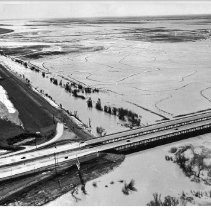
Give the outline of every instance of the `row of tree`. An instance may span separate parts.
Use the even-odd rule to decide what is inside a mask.
[[[71,92],[71,88],[73,88],[77,90],[77,93],[80,92],[87,94],[96,93],[94,92],[98,93],[100,89],[88,87],[81,85],[83,84],[78,83],[71,81],[73,82],[67,82],[67,83],[63,85],[62,80],[60,80],[59,84],[58,81],[56,78],[52,77],[51,76],[50,80],[53,84],[58,85],[65,88],[66,91]],[[40,70],[34,66],[29,67],[28,63],[22,60],[16,58],[14,61],[23,65],[24,67],[29,68],[33,71],[38,72],[39,74]],[[75,94],[74,95],[75,97],[79,97],[80,98],[85,99],[85,97],[81,97],[81,95]],[[45,72],[42,72],[42,76],[45,78],[46,75]]]
[[[84,93],[87,94],[94,92],[98,92],[98,89],[92,89],[89,87],[84,87],[80,84],[74,83],[76,82],[71,82],[71,83],[69,82],[63,83],[61,79],[60,82],[56,78],[52,77],[51,76],[50,80],[53,84],[58,85],[66,90],[67,92],[72,93],[73,97],[80,98],[84,100],[85,98],[85,96],[83,95],[81,95],[84,94]],[[81,92],[83,94],[81,94],[80,94]]]
[[[100,98],[98,98],[97,103],[96,101],[95,107],[97,110],[102,111],[111,115],[118,116],[119,120],[123,121],[127,121],[133,126],[140,126],[141,122],[141,120],[139,116],[135,113],[127,109],[122,108],[113,107],[106,105],[102,106]],[[62,80],[58,81],[58,79],[53,77],[50,77],[50,82],[57,86],[59,85],[60,87],[64,88],[67,92],[71,93],[73,97],[80,98],[84,100],[86,96],[78,94],[81,92],[83,94],[90,94],[95,92],[99,92],[99,89],[95,88],[87,87],[85,87],[81,84],[79,84],[75,82],[69,82],[63,83],[63,81]],[[27,68],[28,68],[28,66],[32,71],[39,72],[40,72],[40,70],[34,66],[30,67],[28,65],[28,63],[19,59],[15,59],[15,61],[23,65]],[[87,101],[87,105],[89,108],[93,108],[93,103],[91,97],[89,97]],[[42,77],[46,78],[46,76],[45,72],[42,72]],[[30,80],[26,82],[30,83]]]
[[[71,89],[77,89],[79,93],[80,92],[84,94],[85,92],[85,94],[89,94],[97,92],[98,94],[99,90],[99,89],[89,87],[85,87],[80,84],[78,84],[74,82],[68,82],[64,84],[62,83],[62,79],[60,82],[60,86],[66,88],[64,89],[70,92],[71,92]]]
[[[141,120],[139,116],[135,113],[130,110],[122,108],[113,107],[106,105],[102,106],[100,98],[98,98],[97,103],[96,101],[95,107],[97,110],[102,111],[111,115],[118,116],[119,120],[123,121],[127,121],[133,126],[140,126],[141,122]],[[87,101],[87,106],[90,108],[94,107],[93,106],[93,102],[90,96]]]
[[[76,118],[80,121],[77,111],[73,111],[75,112],[73,114],[72,112],[68,110],[63,108],[62,105],[63,104],[59,104],[60,108],[64,110],[68,115],[73,116]],[[49,98],[51,100],[55,103],[57,102],[49,95],[50,94],[43,92],[45,91],[41,89],[39,90],[36,88],[34,88],[42,94]],[[62,86],[63,88],[62,81],[61,79],[58,85],[58,81],[56,78],[51,77],[50,80],[53,84],[61,86]],[[31,81],[27,78],[26,78],[24,74],[19,74],[20,78],[21,76],[30,86]],[[73,96],[78,97],[82,97],[80,98],[85,99],[85,97],[83,96],[77,95],[77,91],[76,89],[72,91],[73,95]],[[44,77],[47,75],[43,72],[42,71],[42,76]],[[99,133],[97,134],[101,133],[101,129],[98,129]],[[20,61],[18,60],[17,60],[18,63]],[[22,63],[23,61],[20,60]],[[104,131],[103,129],[103,131],[102,134]]]
[[[39,73],[41,71],[39,69],[34,66],[32,66],[30,67],[27,62],[16,58],[15,57],[14,61],[20,64],[21,64],[26,68],[30,68],[31,70]]]

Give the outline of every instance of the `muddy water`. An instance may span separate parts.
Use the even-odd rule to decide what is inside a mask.
[[[96,133],[96,128],[97,126],[101,126],[106,129],[107,133],[110,133],[118,131],[125,130],[126,128],[119,123],[116,122],[120,121],[115,117],[109,115],[102,112],[100,112],[95,109],[90,109],[87,107],[86,100],[76,99],[74,98],[62,88],[58,86],[53,85],[49,80],[50,76],[46,76],[49,78],[44,78],[39,74],[31,71],[20,66],[19,67],[16,71],[26,76],[26,78],[30,79],[32,86],[38,88],[38,90],[43,90],[48,94],[55,100],[57,104],[62,104],[63,108],[64,108],[72,112],[77,111],[77,115],[83,123],[87,124],[88,126],[89,122],[89,118],[91,120],[92,132],[94,135],[98,135]]]
[[[62,106],[72,112],[77,111],[77,115],[81,121],[87,125],[89,125],[89,120],[90,118],[92,133],[95,135],[97,135],[95,130],[97,126],[101,126],[106,129],[107,133],[110,133],[115,132],[118,130],[125,130],[126,128],[122,126],[121,126],[120,122],[118,123],[117,124],[118,120],[117,118],[103,113],[98,111],[95,109],[90,109],[87,107],[86,100],[76,99],[72,97],[69,93],[65,92],[64,88],[59,88],[61,87],[56,86],[49,82],[49,78],[41,79],[41,76],[36,74],[37,73],[30,73],[29,77],[32,82],[33,80],[32,84],[40,89],[42,89],[51,96],[53,97],[57,104],[62,104]]]
[[[1,45],[14,46],[32,45],[37,43],[44,44],[49,44],[52,49],[57,46],[64,50],[78,49],[78,53],[72,53],[29,60],[37,65],[47,68],[50,72],[79,80],[89,85],[104,89],[106,93],[95,94],[91,96],[95,102],[100,97],[103,105],[108,104],[127,108],[141,115],[143,124],[152,123],[161,118],[140,107],[144,107],[170,118],[180,114],[184,114],[210,108],[211,73],[210,68],[211,39],[199,40],[192,42],[150,42],[128,40],[127,34],[123,33],[126,29],[157,28],[163,27],[172,29],[191,30],[204,28],[209,30],[209,25],[201,22],[194,24],[192,20],[186,21],[154,20],[136,24],[80,24],[74,23],[43,26],[32,22],[27,26],[22,23],[16,22],[13,27],[19,37],[12,35],[3,37],[0,41]],[[128,156],[121,166],[114,171],[95,180],[99,187],[93,187],[91,182],[87,183],[88,196],[83,196],[79,190],[80,202],[76,203],[69,193],[54,201],[49,205],[145,205],[152,197],[152,192],[158,192],[164,195],[180,193],[182,190],[203,189],[203,185],[192,183],[175,164],[165,161],[164,155],[171,146],[167,145]],[[73,112],[77,110],[79,118],[87,125],[90,117],[92,128],[92,133],[96,134],[95,130],[96,126],[102,126],[109,133],[127,129],[114,117],[87,108],[86,102],[72,97],[62,89],[50,83],[48,78],[43,79],[41,75],[27,70],[14,67],[25,74],[31,81],[33,86],[43,90],[54,98],[58,104],[62,104],[64,108]],[[133,177],[137,191],[127,196],[122,193],[122,184],[117,181],[123,179],[130,181]],[[192,139],[191,141],[202,143],[209,140],[210,135]],[[88,52],[81,47],[105,47],[101,50]],[[112,186],[109,181],[115,181]]]
[[[167,145],[128,155],[123,163],[113,171],[94,180],[87,182],[86,185],[87,195],[84,195],[78,188],[78,194],[75,195],[80,199],[77,203],[73,197],[72,197],[70,192],[51,202],[47,205],[146,205],[152,198],[154,192],[161,193],[162,196],[171,195],[177,195],[182,193],[182,191],[186,192],[190,192],[190,190],[198,190],[211,189],[209,187],[199,183],[191,182],[189,178],[184,174],[177,164],[165,160],[165,155],[172,146],[177,146],[190,143],[198,145],[198,144],[210,147],[211,145],[211,134],[207,134],[205,135]],[[135,187],[137,191],[132,192],[128,195],[123,194],[122,191],[123,183],[120,183],[119,180],[124,180],[128,183],[131,179],[135,179]],[[97,187],[93,186],[94,181],[97,185]]]
[[[209,96],[205,90],[210,89],[210,82],[208,78],[210,77],[210,45],[211,41],[208,39],[195,42],[175,43],[151,43],[117,40],[114,43],[104,40],[100,43],[108,47],[103,51],[92,53],[85,53],[68,56],[55,56],[50,59],[44,58],[33,61],[37,64],[42,65],[42,64],[52,72],[61,74],[78,80],[92,86],[102,88],[111,91],[109,95],[103,95],[102,100],[119,105],[129,106],[129,102],[145,107],[153,111],[171,118],[176,115],[189,113],[209,108],[210,106]],[[141,109],[137,106],[130,105],[131,109],[142,114]],[[91,41],[83,41],[83,44],[88,46]],[[154,118],[154,116],[148,116],[148,120]],[[93,45],[97,45],[98,41],[95,41]]]
[[[41,73],[37,73],[25,68],[19,64],[15,63],[8,58],[2,56],[1,58],[7,66],[14,70],[20,74],[24,74],[26,78],[30,80],[33,87],[37,87],[39,91],[40,90],[44,90],[44,92],[50,95],[55,100],[57,104],[62,104],[63,108],[67,109],[73,113],[76,111],[78,116],[81,121],[87,125],[89,125],[89,119],[91,123],[91,130],[92,134],[97,135],[96,130],[96,126],[101,126],[105,129],[107,134],[108,134],[129,129],[122,124],[124,123],[117,118],[119,117],[112,116],[103,112],[98,111],[94,108],[90,109],[87,106],[86,100],[82,100],[77,98],[72,97],[71,94],[66,92],[62,87],[56,86],[50,82],[50,77],[53,76],[47,73],[45,78],[42,77]],[[129,104],[122,100],[121,97],[117,94],[112,93],[108,91],[109,92],[103,92],[97,93],[90,95],[95,103],[99,97],[101,98],[102,106],[106,104],[107,105],[116,105],[115,100],[120,102],[118,107],[122,107],[126,108],[131,109],[143,117],[142,123],[152,123],[156,120],[160,120],[162,118],[140,108],[138,112],[135,106]],[[62,78],[55,74],[56,75],[52,74],[60,80]],[[63,80],[63,83],[68,81]],[[87,99],[89,96],[87,94]]]

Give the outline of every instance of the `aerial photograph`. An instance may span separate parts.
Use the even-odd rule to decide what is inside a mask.
[[[101,0],[97,1],[25,1],[0,1],[0,206],[44,206],[48,208],[55,206],[211,206],[211,1],[188,0],[120,1]]]

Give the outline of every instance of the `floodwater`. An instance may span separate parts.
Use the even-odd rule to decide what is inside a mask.
[[[210,16],[203,16],[199,17],[161,18],[149,18],[97,19],[91,20],[74,19],[27,21],[0,21],[5,24],[11,24],[6,27],[15,30],[15,32],[0,36],[0,49],[7,50],[10,57],[19,57],[45,69],[51,73],[46,76],[60,78],[64,76],[70,79],[79,81],[87,85],[101,89],[100,93],[88,95],[95,103],[99,97],[103,105],[109,105],[127,108],[142,116],[142,124],[146,125],[161,120],[163,116],[171,119],[179,115],[191,113],[210,108],[211,98],[211,39]],[[167,145],[127,156],[123,164],[112,172],[97,179],[97,187],[92,187],[92,180],[86,184],[88,195],[84,195],[79,191],[80,202],[76,203],[69,193],[50,203],[52,205],[144,205],[149,202],[154,192],[158,192],[164,195],[180,193],[182,190],[203,189],[203,185],[190,182],[177,165],[166,161],[164,157],[171,145]],[[91,121],[91,132],[96,136],[96,127],[101,126],[106,129],[107,134],[127,129],[118,118],[93,109],[88,109],[85,100],[75,98],[61,88],[50,83],[48,78],[42,78],[41,74],[33,72],[6,58],[1,57],[1,60],[14,70],[25,75],[31,82],[33,86],[43,90],[51,96],[56,102],[72,112],[76,111],[79,118],[87,125]],[[119,178],[129,181],[134,178],[137,191],[127,196],[122,193],[122,183],[118,182]],[[200,142],[209,141],[210,135],[206,135],[181,142]],[[109,183],[114,180],[114,184]]]
[[[153,193],[157,192],[162,195],[162,198],[168,195],[177,196],[183,192],[189,192],[192,190],[210,190],[210,187],[203,184],[192,182],[190,180],[183,172],[176,163],[165,160],[165,156],[171,147],[187,144],[211,146],[210,137],[211,139],[211,134],[206,134],[206,135],[175,143],[143,151],[126,156],[125,161],[117,168],[113,171],[107,174],[86,183],[86,190],[88,194],[84,195],[78,186],[78,194],[74,194],[78,199],[76,203],[75,198],[71,196],[71,192],[67,193],[46,205],[146,205],[149,201],[153,199]],[[121,180],[125,180],[128,184],[133,178],[135,182],[134,187],[138,190],[132,192],[128,195],[122,194],[123,183],[118,182]],[[94,181],[97,185],[97,187],[93,186]]]
[[[0,119],[4,119],[12,122],[13,123],[18,124],[16,125],[21,125],[21,122],[19,118],[19,114],[17,110],[15,108],[11,101],[9,99],[6,91],[0,84]]]
[[[1,86],[0,87],[0,102],[4,104],[6,107],[9,113],[15,113],[16,111],[16,110],[10,100],[8,99],[6,90]]]

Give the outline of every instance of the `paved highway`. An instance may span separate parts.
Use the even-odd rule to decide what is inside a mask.
[[[55,153],[59,153],[70,150],[79,149],[84,149],[84,147],[95,147],[99,145],[104,148],[106,144],[109,144],[109,147],[114,147],[114,145],[125,144],[126,139],[126,143],[133,142],[137,140],[142,141],[153,138],[161,136],[184,130],[191,128],[200,126],[207,123],[210,123],[211,117],[211,113],[204,113],[203,115],[197,116],[189,117],[181,119],[174,120],[153,125],[137,129],[122,132],[105,136],[105,137],[91,139],[83,143],[77,143],[67,144],[45,149],[37,150],[28,153],[27,154],[25,150],[12,153],[13,154],[8,154],[0,156],[0,166],[4,165],[13,164],[17,162],[25,162],[26,160],[30,160],[43,157],[47,155],[51,155]],[[112,144],[116,142],[120,142],[117,144]]]
[[[0,179],[7,179],[12,176],[17,175],[25,174],[36,170],[41,169],[54,164],[59,164],[71,160],[75,160],[79,157],[84,157],[88,155],[95,154],[99,152],[106,151],[113,149],[119,150],[148,143],[148,142],[160,140],[164,142],[168,142],[168,138],[177,136],[191,132],[198,131],[202,129],[206,129],[211,127],[211,113],[203,113],[203,114],[191,117],[175,120],[153,125],[142,128],[119,133],[106,136],[106,137],[92,139],[83,143],[75,143],[71,144],[63,145],[46,149],[41,149],[36,151],[19,154],[15,154],[11,156],[7,157],[0,157]]]
[[[58,141],[58,139],[60,139],[63,133],[64,129],[64,125],[62,123],[58,122],[56,128],[56,135],[50,140],[42,144],[41,144],[34,146],[25,146],[25,149],[18,151],[6,154],[1,155],[0,158],[1,158],[5,157],[4,158],[12,156],[18,156],[18,154],[20,154],[32,151],[32,150],[42,148],[48,145]]]
[[[102,142],[109,143],[109,142],[118,141],[127,138],[131,138],[136,136],[145,135],[152,132],[162,131],[168,129],[180,127],[182,125],[186,125],[191,124],[196,122],[200,122],[202,120],[211,119],[211,112],[209,111],[198,114],[197,114],[190,116],[162,122],[139,128],[130,130],[129,131],[125,131],[112,134],[102,137],[98,138],[94,138],[88,141],[90,145],[91,144]]]

